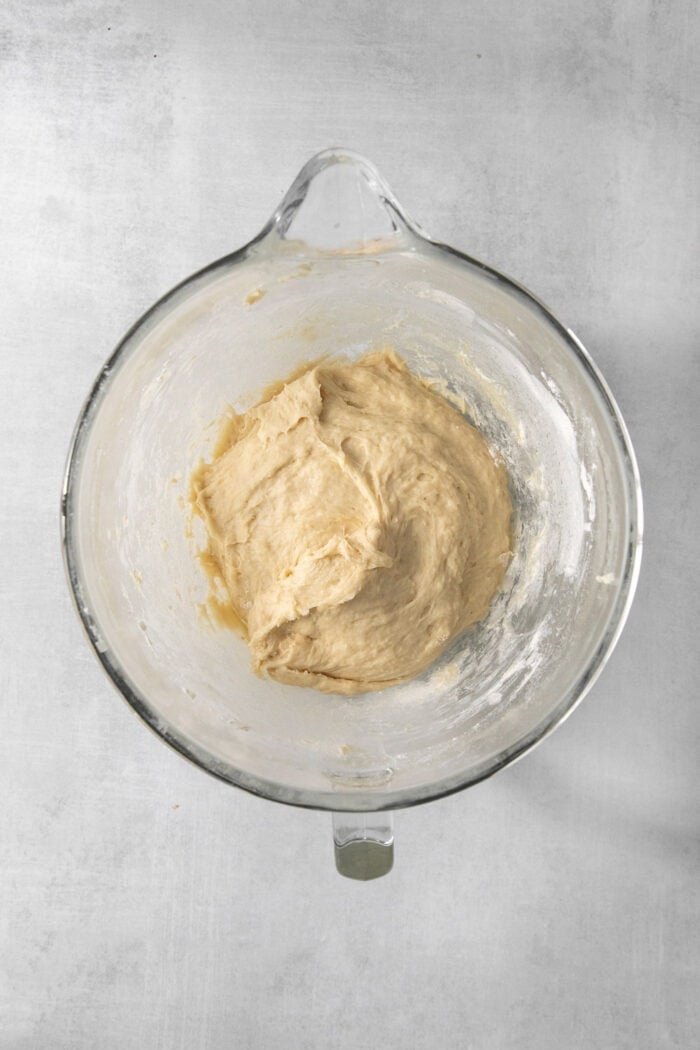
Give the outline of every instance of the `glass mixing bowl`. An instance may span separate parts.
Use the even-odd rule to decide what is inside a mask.
[[[373,165],[349,150],[322,151],[304,167],[271,220],[251,243],[181,283],[131,328],[99,375],[79,418],[69,456],[62,504],[65,559],[75,602],[90,641],[109,677],[144,721],[179,752],[222,780],[279,802],[334,811],[337,864],[342,873],[369,878],[390,868],[393,837],[389,810],[433,799],[475,783],[523,755],[563,720],[591,687],[619,636],[633,596],[641,554],[641,496],[635,458],[626,429],[609,389],[579,341],[531,294],[493,269],[448,247],[430,241],[407,218]],[[414,681],[360,697],[329,696],[254,677],[245,642],[227,630],[214,630],[200,611],[209,587],[196,556],[205,539],[187,513],[188,477],[201,458],[210,456],[220,418],[230,405],[244,410],[267,384],[323,353],[357,356],[380,345],[393,345],[413,369],[459,403],[507,464],[514,506],[514,555],[502,589],[485,620],[454,642],[435,664]]]

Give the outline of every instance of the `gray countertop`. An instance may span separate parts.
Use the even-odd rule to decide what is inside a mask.
[[[296,2],[14,2],[0,13],[2,73],[2,540],[0,795],[0,1047],[4,1050],[303,1050],[373,1050],[378,1047],[556,1050],[689,1048],[700,1042],[696,995],[700,968],[698,566],[699,239],[698,20],[695,3],[434,2]],[[371,157],[408,210],[430,234],[490,262],[532,288],[583,340],[609,380],[632,432],[644,485],[647,528],[641,579],[627,628],[606,671],[579,710],[531,756],[469,792],[397,815],[397,864],[390,877],[363,885],[334,873],[328,815],[280,807],[224,786],[191,767],[145,730],[109,685],[85,643],[70,604],[60,559],[57,510],[64,461],[74,420],[97,370],[127,327],[172,284],[256,234],[306,158],[335,143]]]

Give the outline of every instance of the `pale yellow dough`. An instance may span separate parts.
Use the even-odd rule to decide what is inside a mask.
[[[501,583],[509,559],[511,506],[505,469],[460,412],[411,373],[397,354],[383,349],[353,362],[338,359],[321,362],[287,383],[277,393],[234,420],[226,449],[198,471],[194,479],[195,504],[208,525],[210,562],[224,581],[234,613],[245,629],[255,669],[281,682],[349,695],[383,688],[416,675],[430,664],[456,635],[485,616]]]

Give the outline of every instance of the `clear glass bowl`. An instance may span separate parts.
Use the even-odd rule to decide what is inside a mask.
[[[521,756],[563,720],[591,687],[619,636],[633,596],[641,556],[641,494],[635,458],[626,429],[609,389],[579,341],[532,294],[487,266],[425,237],[407,218],[371,163],[346,150],[326,150],[306,164],[273,217],[253,242],[183,282],[160,301],[130,330],[102,370],[79,418],[69,457],[63,500],[64,550],[75,603],[93,647],[113,682],[141,717],[172,746],[209,772],[242,788],[281,802],[349,813],[385,810],[423,802],[475,783]],[[204,537],[188,525],[187,497],[189,473],[212,449],[218,420],[230,404],[244,409],[264,387],[303,362],[327,352],[354,356],[388,343],[415,369],[457,400],[507,463],[515,510],[515,553],[503,588],[485,621],[461,637],[425,674],[406,684],[357,698],[324,695],[253,677],[246,644],[229,631],[210,629],[199,608],[209,588],[196,557]],[[383,824],[364,819],[364,838],[382,838],[366,828]],[[353,821],[342,821],[349,842]]]

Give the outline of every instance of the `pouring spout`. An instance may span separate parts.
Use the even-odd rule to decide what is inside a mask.
[[[269,225],[271,234],[285,241],[300,241],[315,249],[350,254],[366,254],[406,247],[417,234],[416,227],[406,216],[391,190],[372,163],[353,151],[331,147],[315,155],[304,165],[273,216]]]

